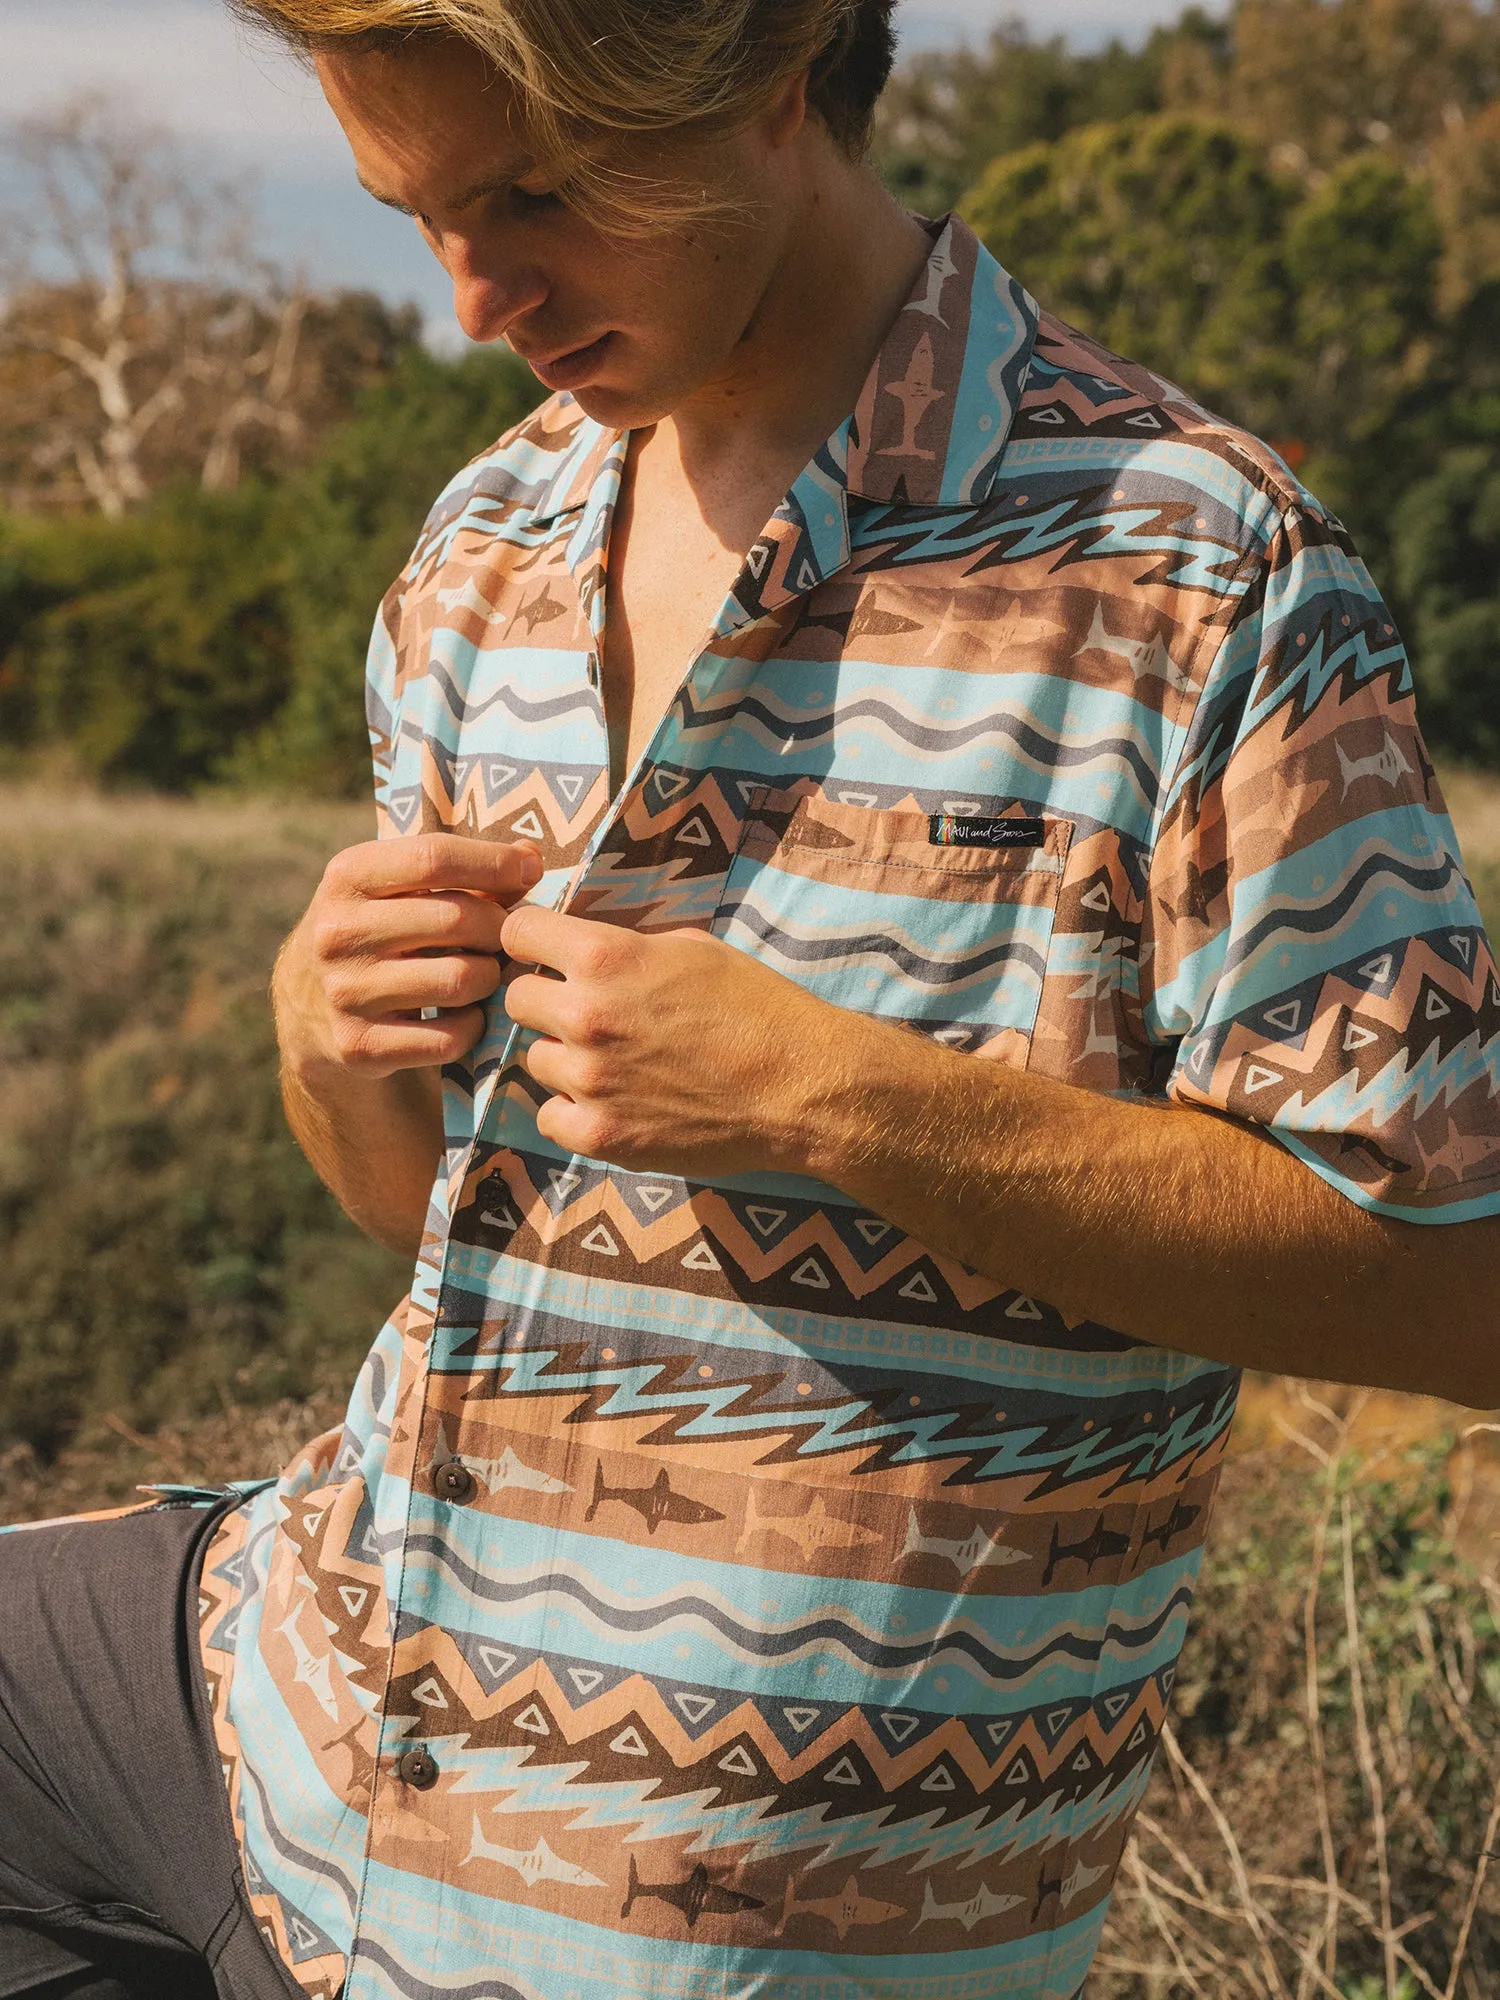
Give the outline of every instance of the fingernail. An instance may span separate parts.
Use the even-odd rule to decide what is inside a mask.
[[[522,855],[519,868],[520,878],[523,887],[530,888],[540,881],[544,872],[542,859],[534,853],[527,853]]]

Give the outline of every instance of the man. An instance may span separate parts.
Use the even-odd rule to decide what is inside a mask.
[[[73,1708],[159,1837],[156,1855],[58,1865],[55,1827],[84,1823],[76,1790],[11,1753],[28,1829],[0,1864],[33,1987],[163,1927],[213,1967],[220,1992],[593,1999],[616,1992],[1072,1996],[1081,1991],[1165,1710],[1241,1366],[1500,1401],[1489,1308],[1500,1265],[1500,986],[1416,724],[1400,640],[1340,530],[1266,449],[1047,317],[955,220],[926,226],[893,207],[860,159],[891,51],[888,0],[253,0],[250,9],[308,47],[370,191],[418,217],[474,339],[507,339],[558,395],[442,497],[376,631],[369,688],[384,834],[333,863],[276,977],[289,1116],[325,1179],[370,1234],[417,1254],[415,1286],[375,1345],[342,1432],[313,1444],[275,1485],[192,1511],[17,1536],[6,1559],[55,1624],[82,1591],[97,1650],[122,1597],[94,1579],[123,1534],[198,1593],[206,1684],[234,1822],[203,1788],[194,1676],[146,1701],[174,1807],[153,1802],[86,1683]],[[228,1852],[271,1949],[256,1967]],[[29,1698],[7,1639],[0,1664],[11,1709]],[[62,1536],[81,1582],[43,1577]],[[186,1828],[203,1863],[174,1888]]]

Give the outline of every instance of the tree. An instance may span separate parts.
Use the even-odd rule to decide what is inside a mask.
[[[1434,746],[1470,763],[1500,764],[1500,455],[1500,445],[1474,445],[1449,452],[1433,475],[1413,486],[1397,508],[1393,525],[1394,571],[1397,599],[1416,660],[1424,726]]]
[[[343,407],[329,397],[330,378],[384,370],[417,335],[415,315],[394,314],[375,302],[316,301],[253,249],[254,215],[242,192],[204,176],[171,139],[121,122],[99,99],[86,99],[57,115],[18,126],[9,146],[11,203],[0,219],[0,274],[7,297],[0,329],[0,478],[14,505],[91,505],[114,518],[143,503],[166,482],[190,472],[209,490],[230,490],[247,462],[267,471],[295,462]],[[359,343],[329,368],[332,349],[353,335]]]
[[[1056,140],[1080,126],[1154,112],[1183,97],[1200,104],[1229,59],[1229,30],[1198,7],[1189,7],[1177,26],[1157,30],[1139,50],[1115,40],[1096,52],[1075,53],[1061,37],[1036,43],[1018,21],[1001,25],[983,48],[920,55],[903,66],[879,109],[875,158],[890,187],[909,205],[933,216],[954,205],[995,158],[1039,142]]]
[[[1500,23],[1492,9],[1471,0],[1238,0],[1233,19],[1234,59],[1225,109],[1288,165],[1325,169],[1369,146],[1387,147],[1411,165],[1427,165],[1433,147],[1500,95]]]

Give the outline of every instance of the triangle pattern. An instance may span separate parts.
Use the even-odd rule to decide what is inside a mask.
[[[781,1713],[797,1734],[804,1734],[820,1719],[821,1709],[803,1705],[783,1708]]]
[[[707,1242],[702,1241],[680,1261],[683,1269],[706,1272],[718,1272],[722,1270],[722,1266]]]
[[[1369,981],[1372,985],[1386,985],[1392,980],[1394,969],[1394,956],[1388,952],[1364,963],[1357,970],[1358,976]]]
[[[919,1788],[923,1793],[950,1793],[956,1790],[956,1783],[951,1771],[946,1763],[939,1763],[922,1782]]]
[[[868,1246],[875,1247],[893,1232],[894,1225],[878,1217],[860,1217],[855,1220],[855,1228]]]
[[[1010,1319],[1035,1322],[1043,1320],[1044,1314],[1035,1301],[1027,1297],[1018,1296],[1006,1310],[1005,1316]]]
[[[760,1768],[746,1747],[741,1743],[734,1746],[725,1756],[718,1760],[717,1768],[728,1773],[756,1778],[761,1775]]]
[[[831,1289],[831,1282],[821,1264],[816,1257],[808,1255],[791,1274],[791,1282],[810,1289],[827,1290]]]
[[[550,1727],[545,1716],[537,1704],[533,1703],[513,1719],[515,1727],[540,1736],[550,1736]]]
[[[1344,1053],[1352,1053],[1377,1042],[1380,1038],[1375,1031],[1350,1021],[1346,1029],[1342,1045]]]
[[[1103,914],[1108,913],[1112,906],[1112,899],[1109,886],[1106,882],[1100,882],[1080,899],[1082,906],[1095,913]]]
[[[939,1296],[924,1272],[919,1268],[898,1291],[900,1297],[922,1304],[936,1304]]]
[[[476,1649],[480,1662],[496,1683],[502,1681],[516,1666],[518,1657],[515,1653],[487,1644],[480,1644]]]
[[[566,1670],[569,1678],[580,1697],[586,1699],[594,1693],[606,1677],[600,1670],[577,1667],[571,1667]]]
[[[698,849],[706,849],[713,845],[713,837],[711,831],[700,814],[695,813],[679,827],[674,844],[685,845]]]
[[[435,1677],[429,1676],[412,1689],[412,1699],[426,1707],[437,1709],[446,1709],[449,1705],[448,1698]]]
[[[339,1587],[338,1594],[346,1610],[351,1617],[358,1617],[363,1610],[370,1596],[369,1588],[345,1584]]]
[[[921,1726],[921,1717],[895,1712],[881,1712],[880,1721],[893,1742],[899,1746],[907,1742]]]
[[[858,1787],[862,1782],[861,1774],[847,1754],[823,1774],[826,1783],[847,1787]]]
[[[619,1754],[642,1757],[648,1757],[650,1753],[637,1728],[633,1725],[629,1725],[613,1738],[608,1746],[610,1750]]]
[[[788,1214],[787,1210],[751,1205],[746,1208],[746,1213],[755,1231],[764,1239],[771,1237],[786,1223]]]
[[[1251,1063],[1247,1069],[1242,1086],[1244,1094],[1248,1096],[1257,1094],[1284,1082],[1283,1076],[1265,1065]]]
[[[621,1254],[619,1245],[603,1221],[597,1223],[587,1236],[582,1239],[581,1247],[586,1251],[611,1257],[617,1257]]]
[[[695,1725],[701,1724],[714,1710],[718,1705],[715,1697],[706,1694],[678,1691],[673,1694],[674,1703],[689,1722]]]
[[[546,831],[535,809],[531,809],[511,824],[510,831],[525,838],[542,841],[546,836]]]
[[[1298,1032],[1301,1020],[1302,1004],[1301,1000],[1293,1000],[1268,1010],[1265,1016],[1266,1022],[1273,1028],[1290,1035]]]

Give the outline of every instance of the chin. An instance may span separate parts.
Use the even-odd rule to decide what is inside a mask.
[[[587,384],[571,392],[573,399],[589,418],[606,427],[623,431],[649,428],[669,417],[680,399],[669,399],[660,394],[632,385],[613,385]]]

